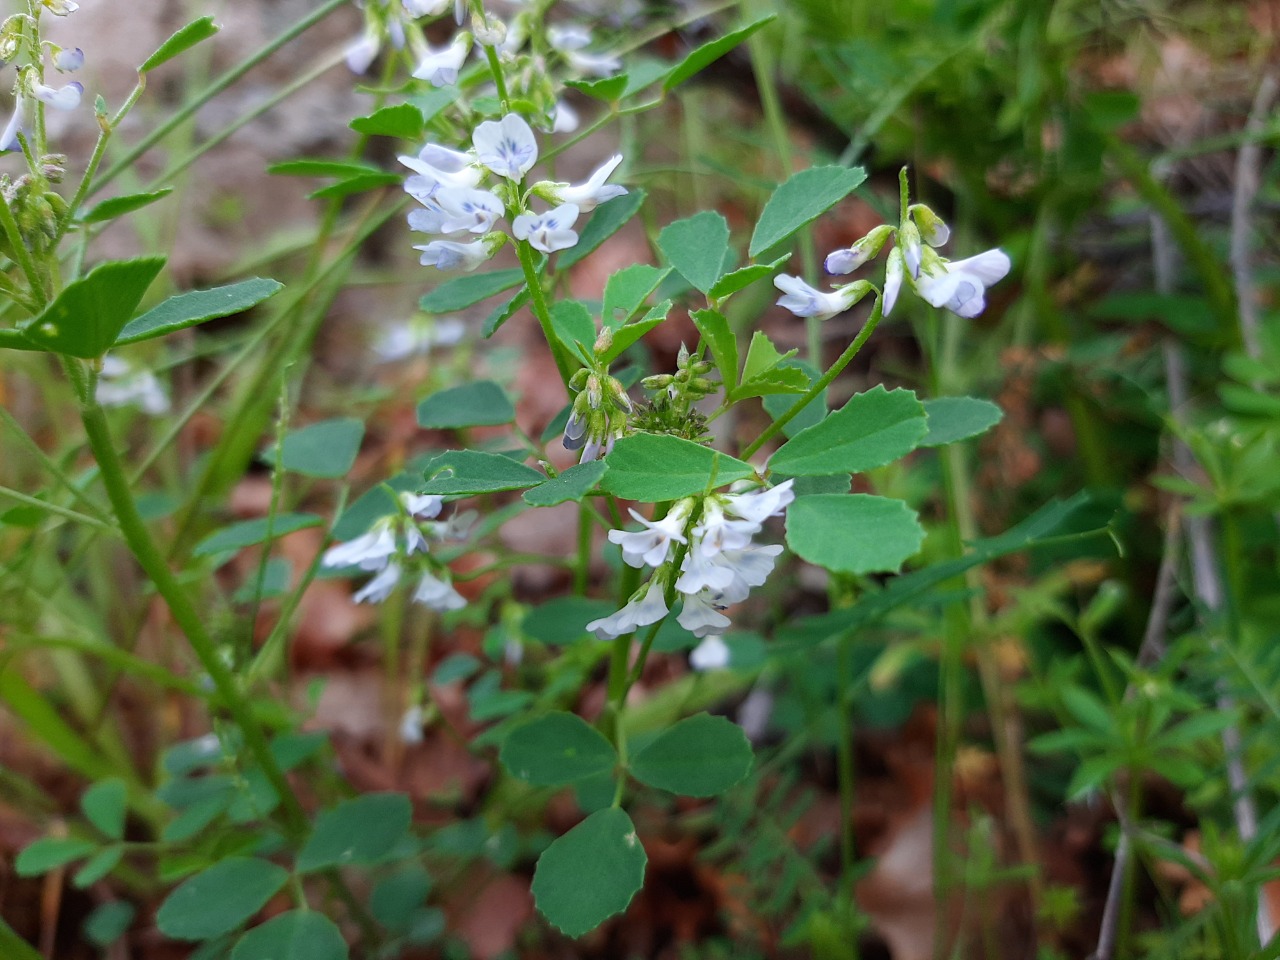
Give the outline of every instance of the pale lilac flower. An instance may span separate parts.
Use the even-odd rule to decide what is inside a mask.
[[[905,270],[902,252],[896,247],[888,254],[882,301],[882,317],[888,317],[896,303],[904,278]]]
[[[399,581],[401,574],[401,567],[395,563],[388,563],[381,571],[362,588],[354,594],[352,598],[355,603],[373,602],[378,603],[385,601],[390,595]]]
[[[414,171],[416,175],[407,178],[404,187],[406,192],[421,202],[428,203],[442,188],[476,188],[482,174],[473,166],[474,156],[429,143],[425,145],[416,157],[398,156],[400,162]]]
[[[72,110],[79,106],[83,93],[83,85],[78,82],[72,82],[60,88],[51,87],[34,80],[31,85],[31,93],[37,99],[56,109],[63,110]]]
[[[898,247],[902,250],[904,262],[908,273],[913,280],[919,278],[922,258],[922,251],[920,233],[914,222],[908,222],[900,228],[898,239]]]
[[[78,70],[84,65],[85,55],[81,48],[77,47],[72,49],[59,48],[53,59],[53,64],[59,72],[70,73]]]
[[[499,121],[487,121],[478,125],[473,135],[473,144],[478,162],[493,172],[513,181],[520,181],[537,160],[538,152],[537,144],[532,130],[524,119],[516,114],[507,114]]]
[[[423,723],[425,718],[423,708],[419,705],[415,705],[408,708],[402,716],[399,727],[399,734],[401,742],[408,744],[415,744],[422,743],[424,739]]]
[[[468,34],[459,34],[448,47],[441,49],[428,48],[412,74],[415,78],[426,80],[436,87],[448,86],[457,82],[459,72],[470,50],[471,38]]]
[[[80,5],[72,0],[40,0],[51,14],[58,16],[66,16],[77,11]]]
[[[866,291],[858,283],[850,284],[831,292],[822,292],[810,286],[801,278],[785,274],[774,277],[774,285],[785,294],[777,301],[777,305],[783,307],[799,317],[815,317],[819,319],[828,319],[848,310]]]
[[[427,520],[436,518],[440,513],[443,507],[443,499],[440,495],[417,494],[406,492],[401,492],[399,498],[407,513],[416,520]]]
[[[743,519],[759,525],[769,518],[780,515],[795,498],[793,490],[794,480],[789,479],[776,486],[742,494],[731,494],[724,497],[726,510]]]
[[[367,29],[359,38],[351,42],[344,51],[344,56],[348,67],[354,74],[364,74],[373,63],[381,49],[381,37],[378,32],[372,29]]]
[[[563,434],[562,443],[566,450],[580,450],[586,442],[587,420],[579,415],[575,409],[570,415],[565,425]]]
[[[170,412],[170,402],[167,394],[157,378],[151,371],[137,368],[117,356],[109,355],[104,357],[95,393],[96,401],[103,406],[136,406],[149,415],[156,416]]]
[[[439,611],[448,611],[460,609],[466,606],[466,599],[448,582],[429,573],[424,573],[413,595],[413,601]]]
[[[574,246],[578,241],[578,234],[571,229],[579,214],[577,205],[566,203],[540,215],[522,214],[516,217],[512,225],[513,235],[520,240],[527,240],[533,248],[548,254]]]
[[[413,356],[427,354],[433,347],[454,345],[461,341],[466,331],[466,324],[458,318],[432,318],[421,317],[410,320],[394,323],[383,331],[371,347],[381,363],[390,363],[406,359]]]
[[[468,4],[468,0],[455,0],[454,7],[454,14],[457,25],[461,26],[465,19]]]
[[[731,621],[722,611],[718,596],[707,590],[684,596],[683,608],[677,619],[678,623],[696,637],[703,638],[713,634],[720,634],[731,625]]]
[[[716,562],[719,554],[705,552],[699,549],[699,545],[696,541],[686,553],[682,566],[682,572],[675,584],[676,590],[685,595],[694,595],[706,590],[718,595],[734,582],[734,574],[732,570]]]
[[[920,296],[934,307],[944,307],[964,318],[977,317],[985,307],[985,289],[1007,275],[1011,266],[1009,258],[1002,250],[993,249],[964,260],[942,263],[939,272],[926,272],[915,282],[916,289]]]
[[[476,234],[488,233],[505,212],[504,204],[492,192],[471,188],[442,188],[436,193],[435,200],[443,214],[436,232],[446,234],[469,232]]]
[[[18,138],[19,133],[23,132],[25,128],[27,113],[29,109],[29,101],[25,96],[19,95],[15,103],[14,110],[5,128],[0,134],[0,151],[6,152],[20,150],[21,148]]]
[[[552,25],[547,28],[547,41],[553,48],[561,52],[565,52],[581,50],[591,43],[592,37],[590,30],[578,24]]]
[[[534,186],[535,192],[553,202],[560,204],[570,204],[576,206],[580,213],[590,212],[600,204],[621,196],[628,192],[623,186],[606,183],[607,179],[623,160],[622,154],[615,154],[593,172],[586,182],[576,185],[561,183],[543,182]]]
[[[396,538],[389,524],[379,523],[372,529],[352,540],[337,544],[327,550],[320,561],[324,567],[346,567],[355,566],[365,570],[380,570],[396,552]]]
[[[688,542],[682,532],[695,503],[690,497],[677,503],[666,516],[659,520],[650,521],[633,509],[629,509],[630,515],[646,529],[636,532],[609,530],[608,539],[621,547],[624,561],[629,565],[638,569],[646,565],[658,567],[665,561],[672,541],[683,544]]]
[[[491,246],[482,239],[467,244],[446,240],[437,240],[425,245],[415,245],[414,249],[423,251],[419,262],[423,265],[432,265],[443,271],[460,270],[466,272],[472,272],[492,257],[494,251]]]
[[[730,651],[719,634],[710,634],[705,637],[700,644],[691,651],[689,657],[690,665],[695,669],[701,671],[724,669],[729,665],[731,657]]]
[[[622,433],[616,433],[603,438],[589,437],[583,446],[579,461],[581,463],[593,461],[612,452],[615,442]]]
[[[622,62],[618,57],[604,54],[592,53],[580,50],[571,50],[562,52],[571,68],[581,74],[599,77],[608,77],[618,72],[622,66]]]
[[[667,614],[668,610],[664,594],[664,585],[655,578],[642,596],[634,598],[614,614],[588,623],[585,628],[602,640],[612,640],[624,635],[632,633],[640,627],[650,625],[659,621]]]
[[[882,224],[854,243],[851,247],[830,252],[824,261],[824,269],[829,275],[845,275],[853,272],[878,254],[894,231],[891,226]]]
[[[577,130],[580,124],[580,119],[576,110],[566,101],[562,99],[555,104],[552,113],[552,133],[571,133]]]
[[[443,233],[443,225],[447,216],[441,205],[433,199],[422,200],[423,207],[410,211],[407,218],[408,225],[412,231],[433,234]]]
[[[739,549],[749,544],[753,535],[761,529],[760,523],[747,519],[734,520],[729,518],[719,497],[708,497],[704,502],[702,516],[692,532],[697,539],[697,551],[709,558],[726,549]]]

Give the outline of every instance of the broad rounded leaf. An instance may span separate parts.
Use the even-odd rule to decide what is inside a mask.
[[[120,938],[128,929],[136,914],[136,908],[128,902],[116,900],[103,903],[94,910],[84,923],[83,932],[85,939],[96,946],[105,948]],[[20,954],[17,960],[21,960]]]
[[[369,909],[377,921],[393,932],[403,932],[410,927],[415,912],[424,906],[432,885],[432,881],[427,871],[417,864],[410,864],[403,869],[381,880],[370,894]]]
[[[865,181],[866,175],[862,168],[831,165],[811,168],[794,174],[774,191],[762,212],[750,242],[749,255],[753,258],[781,242],[828,210]]]
[[[232,952],[230,960],[345,960],[349,955],[347,944],[336,925],[324,915],[315,911],[292,910],[277,916],[244,934]]]
[[[499,385],[491,381],[477,381],[440,391],[424,399],[417,407],[417,417],[420,427],[432,429],[453,429],[477,426],[490,426],[510,423],[515,417],[515,409],[511,400]]]
[[[663,269],[646,264],[633,264],[611,275],[606,283],[602,311],[602,325],[616,331],[621,327],[636,313],[670,273],[670,268]]]
[[[999,423],[1004,414],[999,406],[987,400],[969,397],[944,397],[924,401],[923,405],[928,417],[928,432],[918,445],[925,447],[940,446],[979,435]]]
[[[146,291],[166,262],[161,256],[102,263],[86,276],[67,285],[53,302],[39,315],[22,328],[23,335],[43,349],[82,358],[97,358],[108,350],[128,323]]]
[[[337,418],[309,425],[289,432],[281,443],[280,464],[283,469],[309,476],[323,478],[339,478],[345,476],[353,466],[365,432],[364,422],[354,418]],[[262,456],[269,463],[274,461],[275,450],[271,447]]]
[[[645,502],[671,500],[703,492],[714,483],[717,487],[755,476],[755,470],[747,463],[693,442],[668,435],[638,434],[619,440],[606,459],[609,469],[601,483],[602,488],[618,497]]]
[[[81,798],[80,805],[87,819],[100,831],[111,839],[118,840],[123,837],[127,797],[127,787],[121,778],[110,778],[97,782],[84,792]]]
[[[539,858],[531,889],[539,911],[553,924],[570,937],[578,937],[592,930],[610,916],[622,912],[642,885],[647,858],[629,816],[619,808],[610,807],[592,814],[549,846]]]
[[[742,729],[727,719],[702,713],[681,721],[665,731],[632,758],[628,769],[636,778],[651,786],[688,796],[705,797],[721,794],[746,776],[752,766],[753,752]]]
[[[692,285],[702,293],[707,293],[721,276],[730,235],[729,226],[723,215],[713,211],[704,211],[693,216],[670,224],[661,231],[657,243],[673,267]]]
[[[158,910],[156,917],[157,926],[166,936],[182,940],[205,940],[234,930],[257,913],[288,880],[289,872],[274,864],[258,858],[230,857],[189,878],[169,894]]]
[[[361,134],[387,136],[415,142],[421,138],[425,120],[422,110],[412,103],[403,102],[380,108],[370,115],[353,119],[348,125],[351,129]]]
[[[471,495],[527,488],[542,483],[547,479],[544,474],[503,455],[476,451],[463,450],[447,452],[431,460],[425,468],[426,483],[419,492],[440,495]]]
[[[577,715],[564,712],[554,712],[538,718],[515,729],[503,741],[500,756],[501,762],[514,777],[539,786],[559,786],[611,771],[618,759],[613,747],[601,733]]]
[[[608,468],[604,461],[597,460],[574,465],[558,475],[526,491],[522,496],[525,502],[533,506],[551,506],[570,501],[580,502],[602,479]]]
[[[407,795],[396,793],[377,793],[354,798],[320,814],[311,836],[296,859],[298,872],[306,872],[332,866],[375,863],[383,859],[408,832],[411,819],[411,805]]]
[[[823,475],[860,472],[884,465],[914,450],[928,430],[924,407],[910,390],[898,389],[888,391],[878,386],[871,390],[853,397],[839,410],[832,413],[815,425],[800,432],[780,448],[770,460],[770,468],[788,476]]]
[[[817,494],[798,498],[788,509],[786,516],[786,538],[789,547],[803,559],[834,572],[858,574],[898,571],[904,562],[919,550],[925,534],[914,511],[900,500],[863,494]]]

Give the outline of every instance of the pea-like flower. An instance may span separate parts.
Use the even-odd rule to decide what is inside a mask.
[[[467,243],[445,240],[436,240],[424,245],[415,245],[413,249],[421,251],[420,264],[426,266],[434,266],[443,271],[455,271],[472,272],[493,256],[495,248],[487,242],[487,238]]]
[[[363,587],[354,594],[352,598],[355,603],[363,603],[367,602],[380,603],[388,598],[398,583],[402,572],[399,563],[388,563],[381,571]]]
[[[79,10],[79,4],[71,0],[41,0],[42,3],[51,14],[64,17]]]
[[[423,575],[413,595],[413,601],[438,611],[447,611],[460,609],[466,606],[466,599],[449,583],[428,572]]]
[[[608,539],[621,547],[624,562],[637,569],[648,565],[656,568],[665,562],[672,542],[683,544],[688,543],[683,531],[696,501],[691,498],[680,500],[661,520],[650,521],[633,509],[629,510],[630,515],[646,529],[636,532],[610,530]]]
[[[537,143],[532,130],[524,119],[516,114],[507,114],[499,121],[487,121],[479,124],[473,134],[473,144],[478,162],[493,172],[510,180],[519,181],[532,168],[538,157]]]
[[[104,406],[135,406],[151,416],[162,415],[170,411],[170,400],[162,385],[153,372],[135,366],[115,355],[107,355],[103,360],[95,393],[96,402]]]
[[[79,106],[83,93],[83,86],[78,82],[72,82],[60,88],[51,87],[34,80],[31,84],[31,94],[37,99],[58,110],[72,110]]]
[[[586,182],[576,185],[565,183],[544,181],[534,185],[533,192],[553,203],[575,205],[581,213],[591,212],[600,204],[624,195],[628,192],[623,186],[606,183],[608,178],[623,160],[623,154],[615,154],[593,172]]]
[[[578,234],[571,229],[579,214],[579,208],[573,204],[563,204],[543,214],[522,214],[516,217],[512,224],[512,234],[519,240],[527,240],[533,248],[548,254],[572,247],[578,243]]]
[[[619,610],[609,616],[592,621],[585,626],[587,630],[603,640],[612,640],[624,635],[632,633],[640,627],[650,625],[659,621],[667,614],[668,608],[665,599],[665,587],[660,579],[654,577],[643,594],[638,594]]]
[[[723,633],[731,624],[730,619],[722,612],[724,608],[718,595],[708,590],[703,590],[696,593],[685,595],[682,610],[677,618],[677,622],[696,637],[702,638]]]
[[[963,260],[950,262],[939,260],[922,274],[914,283],[920,296],[934,307],[943,307],[964,318],[976,318],[985,308],[985,289],[1007,275],[1011,267],[1010,259],[1002,250],[993,249]]]
[[[731,652],[721,636],[717,634],[710,634],[705,637],[698,646],[691,651],[689,657],[690,664],[695,670],[704,671],[718,669],[723,669],[729,665],[731,658]]]
[[[439,225],[429,232],[448,234],[463,232],[487,234],[506,211],[502,202],[490,191],[471,188],[446,188],[437,191],[434,199],[441,212]]]
[[[782,274],[774,278],[774,285],[785,294],[777,301],[777,305],[783,307],[799,317],[815,317],[819,319],[828,319],[846,311],[859,301],[870,289],[870,285],[864,281],[858,281],[838,288],[830,292],[817,290],[798,277]]]
[[[470,51],[472,39],[468,33],[462,33],[457,36],[448,47],[437,49],[428,47],[425,53],[420,59],[412,75],[416,78],[426,80],[436,87],[448,86],[457,82],[458,75]]]
[[[70,49],[58,48],[54,54],[52,60],[54,66],[59,72],[68,73],[77,71],[83,66],[85,59],[84,52],[80,47]]]

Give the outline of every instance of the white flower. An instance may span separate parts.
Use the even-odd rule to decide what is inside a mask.
[[[384,330],[371,347],[381,363],[389,363],[428,353],[434,346],[451,346],[461,341],[466,331],[466,324],[458,318],[419,318],[395,323]]]
[[[356,40],[351,42],[346,48],[344,54],[348,68],[355,74],[364,74],[373,63],[381,49],[381,37],[378,32],[372,29],[368,29]]]
[[[40,0],[50,13],[57,16],[66,16],[79,10],[79,4],[70,0]]]
[[[650,584],[642,597],[634,598],[614,614],[588,623],[586,629],[602,640],[612,640],[624,635],[632,633],[640,627],[650,625],[659,621],[666,615],[668,610],[665,600],[663,584],[655,578]]]
[[[919,229],[914,222],[908,222],[901,227],[898,238],[898,246],[903,252],[903,257],[908,273],[913,279],[917,279],[920,274],[922,251]]]
[[[569,103],[562,99],[555,104],[552,113],[552,133],[571,133],[578,129],[580,122],[579,115]]]
[[[447,216],[441,205],[433,199],[422,200],[424,207],[412,210],[408,215],[407,220],[411,231],[438,234],[443,232],[443,226]]]
[[[504,204],[490,191],[468,188],[442,188],[436,193],[435,200],[443,214],[436,232],[447,234],[466,232],[477,234],[487,234],[505,213]]]
[[[448,611],[460,609],[466,605],[466,599],[455,590],[451,584],[428,573],[424,573],[413,595],[413,601],[439,611]]]
[[[977,317],[985,307],[985,289],[1007,275],[1011,266],[1009,258],[1002,250],[993,249],[964,260],[942,263],[939,273],[927,271],[916,280],[916,289],[920,296],[934,307],[944,307],[964,318]]]
[[[167,413],[170,409],[169,398],[159,381],[151,371],[137,368],[117,356],[109,355],[104,358],[95,393],[96,401],[103,406],[137,406],[149,415],[157,416]]]
[[[701,671],[723,669],[729,665],[731,657],[730,651],[720,635],[710,634],[704,638],[700,644],[690,652],[689,658],[690,664],[694,669]]]
[[[473,135],[473,144],[478,162],[493,172],[508,179],[516,181],[520,180],[536,162],[538,154],[537,144],[532,130],[524,119],[516,114],[507,114],[499,121],[487,121],[478,125]]]
[[[766,518],[780,515],[795,498],[792,488],[795,480],[790,479],[773,487],[742,494],[731,494],[724,497],[726,510],[745,520],[761,525]]]
[[[576,206],[581,213],[591,212],[600,204],[628,193],[625,187],[606,183],[607,179],[623,160],[623,154],[615,154],[592,173],[587,182],[577,185],[546,182],[535,185],[535,192],[558,204],[570,204]]]
[[[322,565],[328,567],[343,567],[356,566],[365,570],[380,570],[396,552],[396,538],[388,523],[378,523],[375,527],[355,539],[334,545],[322,557]]]
[[[718,596],[706,590],[685,596],[682,610],[677,619],[679,624],[695,636],[701,638],[721,633],[730,626],[731,620],[723,614]]]
[[[592,37],[590,30],[577,24],[553,25],[548,27],[546,35],[548,43],[555,49],[562,52],[581,50],[591,43]]]
[[[686,553],[681,569],[682,573],[675,583],[676,590],[685,595],[695,595],[705,590],[709,590],[714,594],[719,594],[734,583],[733,571],[715,562],[719,554],[705,552],[699,548],[699,543],[696,541]]]
[[[24,132],[29,103],[26,97],[20,95],[16,100],[14,110],[4,130],[0,134],[0,151],[6,152],[20,150],[21,148],[18,138],[19,133]]]
[[[698,541],[697,550],[707,557],[713,556],[726,549],[739,549],[748,545],[753,535],[761,529],[761,523],[749,519],[734,520],[727,518],[721,498],[713,496],[704,500],[702,515],[693,532]]]
[[[760,545],[750,544],[742,548],[726,550],[716,556],[713,561],[718,568],[728,573],[728,581],[720,590],[719,601],[727,605],[740,602],[747,598],[751,588],[763,585],[766,581],[783,549],[781,545]]]
[[[520,240],[527,240],[533,248],[548,254],[574,246],[578,241],[578,234],[571,229],[579,214],[579,208],[573,204],[565,203],[541,215],[523,214],[516,217],[512,225],[513,235]]]
[[[378,603],[387,599],[400,579],[401,569],[397,563],[389,563],[371,580],[352,597],[353,601],[357,603],[371,602]]]
[[[440,513],[443,506],[443,498],[438,495],[415,494],[407,492],[401,492],[399,498],[406,511],[416,520],[426,520],[436,518]]]
[[[399,735],[402,742],[406,744],[417,744],[423,742],[424,738],[423,726],[424,722],[424,712],[421,706],[415,705],[407,709],[402,716],[399,728]]]
[[[457,36],[448,47],[441,49],[428,48],[412,74],[415,78],[429,81],[433,86],[442,87],[456,83],[459,72],[470,50],[471,37],[465,33]]]
[[[467,0],[455,0],[454,7],[454,14],[456,23],[460,26],[463,24],[467,10]]]
[[[613,75],[621,69],[622,63],[619,58],[614,56],[577,50],[563,51],[563,53],[570,67],[579,73],[592,76],[605,77]]]
[[[885,224],[878,226],[854,243],[851,247],[834,251],[825,258],[824,268],[828,274],[840,275],[849,274],[877,255],[893,233],[893,228]]]
[[[449,0],[401,0],[401,5],[407,15],[413,18],[441,14],[449,5]]]
[[[471,272],[492,257],[493,251],[490,245],[483,240],[479,240],[466,244],[445,240],[437,240],[425,245],[415,245],[414,249],[423,251],[419,262],[423,265],[432,265],[443,271],[456,270]]]
[[[442,188],[473,188],[480,182],[481,173],[474,165],[474,156],[437,145],[427,143],[416,157],[400,156],[399,161],[417,174],[407,178],[404,187],[407,193],[424,204],[430,202]]]
[[[774,286],[786,294],[777,301],[777,305],[785,308],[797,316],[827,319],[848,310],[865,292],[858,283],[850,284],[831,292],[822,292],[812,287],[799,277],[783,274],[774,277]]]
[[[72,110],[79,106],[83,93],[83,86],[78,82],[72,82],[60,88],[54,88],[36,81],[31,84],[31,92],[34,97],[59,110]]]
[[[658,568],[665,561],[672,541],[683,544],[687,542],[683,534],[684,528],[694,504],[690,497],[677,503],[665,517],[656,521],[650,521],[633,509],[629,509],[630,516],[644,526],[644,530],[636,532],[609,530],[608,540],[621,546],[624,562],[637,569],[647,565]]]
[[[58,71],[67,73],[79,70],[84,65],[85,55],[81,48],[76,47],[72,49],[59,48],[53,59],[53,64]]]
[[[882,300],[882,317],[888,317],[896,302],[904,277],[905,271],[902,252],[896,247],[888,254]]]

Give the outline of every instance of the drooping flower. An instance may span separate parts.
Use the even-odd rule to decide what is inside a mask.
[[[878,254],[893,232],[893,227],[883,223],[872,230],[849,247],[831,252],[824,260],[824,269],[829,275],[846,275],[853,272]]]
[[[76,12],[79,8],[79,4],[73,0],[41,0],[42,3],[51,14],[58,16],[67,16],[72,13]]]
[[[521,180],[536,162],[538,154],[537,144],[532,130],[524,119],[516,114],[507,114],[499,121],[487,121],[479,124],[473,134],[473,144],[478,162],[493,172],[513,181]]]
[[[561,52],[569,52],[583,49],[591,43],[592,35],[590,30],[578,24],[554,24],[548,26],[546,34],[548,43],[555,49]]]
[[[571,133],[577,130],[580,124],[580,119],[576,110],[565,100],[561,99],[554,106],[552,113],[552,133]]]
[[[414,602],[439,611],[448,611],[460,609],[466,606],[466,600],[450,583],[427,572],[422,577],[413,595]]]
[[[83,85],[78,82],[72,82],[60,88],[51,87],[34,80],[31,84],[31,95],[58,110],[72,110],[79,106],[83,93]]]
[[[943,307],[964,318],[977,317],[985,307],[985,289],[1007,275],[1011,266],[1010,258],[1001,250],[993,249],[963,260],[948,262],[939,260],[937,266],[932,266],[915,281],[916,290],[922,298],[935,307]]]
[[[421,149],[416,157],[398,156],[400,162],[414,171],[416,175],[407,178],[404,186],[407,193],[424,204],[432,200],[441,189],[469,189],[477,186],[482,175],[474,165],[474,155],[453,150],[429,142]]]
[[[720,604],[718,595],[708,590],[703,590],[696,593],[684,595],[683,609],[677,618],[678,623],[696,637],[703,638],[709,635],[721,633],[731,625],[730,619],[722,612],[723,608]]]
[[[819,319],[828,319],[848,310],[869,291],[870,285],[863,281],[848,284],[830,292],[819,291],[808,284],[801,278],[784,274],[774,277],[774,285],[785,294],[777,301],[777,305],[783,307],[799,317],[815,317]]]
[[[29,101],[25,96],[19,95],[15,103],[13,112],[4,129],[0,134],[0,151],[8,152],[22,149],[17,135],[25,130],[26,120],[29,109]]]
[[[571,229],[579,214],[579,208],[573,204],[565,203],[543,214],[521,214],[514,219],[512,226],[512,233],[518,240],[527,240],[533,248],[548,254],[575,246],[578,241],[578,234]]]
[[[424,245],[415,245],[414,249],[421,251],[420,265],[432,265],[443,271],[460,270],[466,272],[472,272],[493,256],[494,248],[483,239],[468,243],[462,243],[446,240],[437,240]]]
[[[389,524],[380,523],[365,533],[349,541],[337,544],[326,551],[321,562],[324,567],[345,567],[356,566],[365,570],[380,570],[396,552],[397,548],[395,535]]]
[[[170,400],[155,374],[149,370],[138,368],[118,356],[107,355],[103,360],[95,392],[96,401],[103,406],[135,406],[152,416],[162,415],[170,411]]]
[[[390,595],[399,581],[402,572],[399,563],[388,563],[378,574],[353,595],[352,599],[356,603],[372,602],[377,603],[385,601]]]
[[[425,718],[424,711],[420,705],[415,705],[408,708],[402,716],[399,727],[399,734],[401,741],[406,744],[417,744],[424,742],[424,735],[423,726]]]
[[[689,657],[690,664],[695,670],[703,671],[726,668],[731,660],[731,653],[720,634],[708,634],[700,644],[691,651]]]
[[[577,185],[555,182],[542,182],[534,186],[534,192],[553,203],[575,205],[581,213],[591,212],[600,204],[628,193],[625,187],[605,182],[623,159],[623,154],[615,154],[593,172],[586,182]]]
[[[469,232],[476,234],[487,234],[505,213],[504,204],[492,192],[471,188],[441,188],[436,194],[434,199],[442,213],[439,225],[434,232],[446,234]]]
[[[724,498],[726,511],[758,525],[762,524],[768,518],[781,515],[795,498],[793,490],[794,480],[790,479],[774,486],[744,493],[726,495]]]
[[[883,317],[888,317],[894,306],[899,294],[905,274],[905,270],[902,252],[896,246],[888,255],[886,267],[886,273],[881,304]]]
[[[355,74],[364,74],[369,68],[377,57],[381,49],[382,39],[379,32],[371,27],[363,32],[356,40],[350,42],[345,49],[344,56],[348,68]]]
[[[665,586],[656,578],[651,581],[643,594],[635,596],[619,610],[609,616],[592,621],[585,626],[587,630],[603,640],[612,640],[624,635],[632,633],[640,627],[650,625],[659,621],[667,614],[668,608],[665,599]]]
[[[394,323],[385,329],[372,345],[372,349],[381,363],[390,363],[425,354],[435,347],[445,347],[454,345],[461,341],[466,331],[466,324],[458,318],[435,318],[420,317],[409,320]]]
[[[624,562],[637,569],[647,565],[657,568],[665,561],[672,542],[686,544],[684,529],[695,503],[692,498],[685,498],[675,504],[665,517],[651,522],[633,509],[629,510],[630,515],[646,529],[635,532],[611,530],[607,539],[621,547]]]
[[[441,49],[428,48],[419,61],[412,75],[416,78],[426,80],[436,87],[448,86],[457,82],[458,75],[470,50],[472,39],[469,34],[463,33],[457,36],[448,47]]]
[[[53,65],[60,72],[68,73],[77,71],[83,66],[85,59],[84,52],[80,47],[70,49],[59,48],[53,57]]]
[[[752,543],[742,548],[725,550],[714,558],[714,563],[721,569],[729,573],[728,582],[720,589],[722,602],[729,604],[741,602],[747,598],[751,588],[763,585],[766,581],[783,549],[779,544],[756,544]]]

